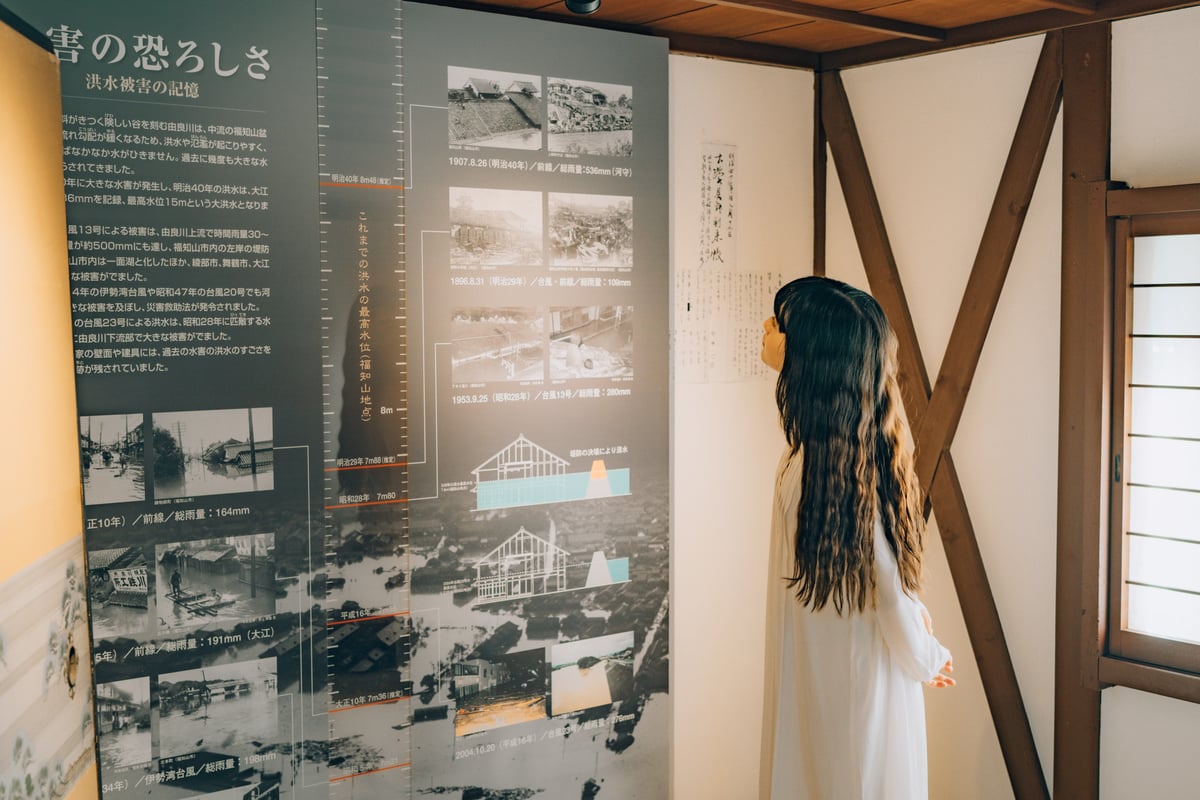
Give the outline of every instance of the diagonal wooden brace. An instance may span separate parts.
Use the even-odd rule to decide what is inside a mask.
[[[946,402],[945,444],[932,451],[943,456],[941,469],[935,469],[939,460],[935,457],[922,484],[926,489],[935,514],[1013,791],[1017,799],[1050,797],[1001,624],[958,477],[946,447],[961,414],[961,402]],[[822,124],[828,138],[871,290],[891,320],[899,341],[900,383],[914,437],[922,436],[923,424],[929,413],[932,392],[912,320],[845,89],[837,72],[821,74]],[[1061,88],[1061,39],[1050,35],[1043,50],[1018,131],[1018,139],[1039,138],[1028,131],[1029,126],[1049,130],[1037,107],[1045,109],[1046,87],[1051,87],[1050,112],[1057,112]],[[978,272],[1007,272],[1007,260],[990,261]],[[992,299],[988,312],[979,334],[979,350],[995,305]],[[1017,189],[1025,184],[1011,176],[1007,166],[1004,174]],[[979,354],[967,359],[972,374]],[[960,391],[963,399],[970,380],[969,374]],[[1038,169],[1020,169],[1036,178]],[[1001,228],[1004,215],[993,214]],[[923,440],[916,438],[917,449],[920,454]]]

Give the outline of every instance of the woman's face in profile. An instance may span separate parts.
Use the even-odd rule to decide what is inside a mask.
[[[764,331],[762,342],[761,360],[768,366],[776,371],[780,371],[783,365],[786,342],[785,336],[779,329],[776,318],[773,316],[766,319],[763,324]]]

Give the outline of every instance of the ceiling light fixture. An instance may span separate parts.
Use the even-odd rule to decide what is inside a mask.
[[[600,6],[600,0],[565,0],[565,4],[568,10],[576,14],[585,15],[591,14],[598,10]]]

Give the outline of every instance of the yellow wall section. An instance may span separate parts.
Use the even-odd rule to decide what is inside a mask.
[[[5,457],[0,460],[0,484],[8,488],[0,506],[0,531],[4,532],[4,558],[0,560],[0,582],[81,532],[82,518],[79,473],[79,455],[73,371],[63,182],[60,85],[57,59],[8,27],[0,26],[0,174],[5,175],[5,189],[0,194],[0,303],[0,341],[4,342],[5,391],[0,392],[0,419],[5,420]]]
[[[4,556],[0,561],[0,583],[81,533],[82,517],[78,440],[73,369],[62,161],[60,79],[57,59],[6,26],[0,25],[0,169],[6,180],[0,196],[0,340],[4,342],[5,391],[0,392],[0,419],[7,421],[5,457],[0,460],[0,478],[8,490],[0,509]],[[94,763],[68,793],[69,800],[93,800],[99,796]]]

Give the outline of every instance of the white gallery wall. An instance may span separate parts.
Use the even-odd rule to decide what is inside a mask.
[[[674,599],[673,604],[674,797],[751,798],[756,794],[762,655],[762,576],[771,476],[781,445],[769,382],[686,384],[673,385]],[[1054,628],[1062,138],[1058,123],[953,446],[953,453],[1048,783],[1053,783]],[[1042,43],[1041,36],[845,71],[843,76],[931,380],[937,374]],[[738,268],[811,272],[811,73],[672,56],[671,79],[673,258],[675,270],[695,268],[700,143],[715,140],[737,143],[742,165],[738,224]],[[1137,186],[1200,182],[1200,49],[1200,10],[1194,8],[1114,24],[1112,178]],[[927,693],[931,799],[1013,797],[934,520],[928,541],[926,597],[938,634],[954,653],[959,686]],[[1101,799],[1195,799],[1200,777],[1200,706],[1122,688],[1102,694]],[[833,163],[830,159],[828,251],[829,275],[865,287],[866,280]]]
[[[766,562],[773,474],[783,443],[773,399],[773,383],[766,379],[747,382],[673,383],[672,462],[672,575],[671,646],[673,714],[673,797],[736,800],[757,795],[763,657]],[[699,268],[700,182],[702,144],[712,142],[736,146],[735,198],[738,271],[782,273],[790,278],[811,273],[812,231],[811,155],[813,78],[811,73],[680,56],[670,57],[672,261],[675,271]]]

